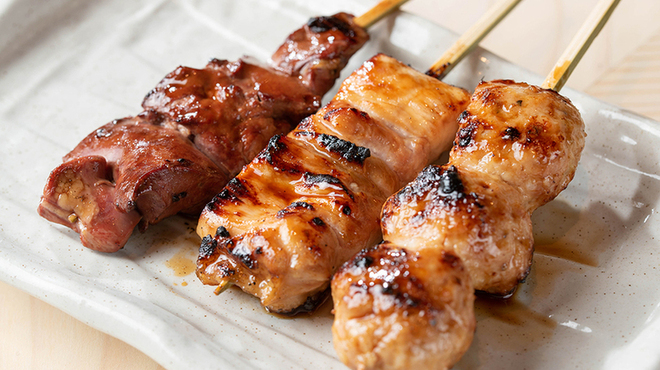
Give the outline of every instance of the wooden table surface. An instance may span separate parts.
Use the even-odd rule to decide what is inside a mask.
[[[5,283],[0,282],[0,369],[163,369],[154,360],[121,341],[88,326],[57,309]],[[622,3],[567,85],[581,90],[599,99],[660,121],[660,27],[654,20],[660,19],[660,3],[656,0],[629,0]],[[545,75],[597,0],[583,0],[576,2],[569,0],[528,0],[520,5],[500,27],[482,43],[484,47],[534,72]],[[461,33],[495,1],[467,0],[457,13],[450,0],[416,0],[405,5],[406,10],[430,19],[438,24]],[[522,23],[537,22],[541,13],[549,14],[550,20],[536,32],[520,35],[514,31]],[[539,54],[539,48],[534,48],[533,53],[523,45],[544,45],[545,52]]]

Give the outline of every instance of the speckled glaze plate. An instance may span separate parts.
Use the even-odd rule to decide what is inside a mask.
[[[110,120],[139,113],[142,97],[167,73],[180,64],[201,68],[211,57],[235,59],[246,53],[265,60],[286,36],[313,15],[331,14],[342,9],[359,15],[376,1],[282,1],[264,0],[220,1],[132,1],[25,0],[0,2],[0,174],[0,278],[61,309],[88,324],[133,345],[169,369],[343,369],[332,348],[330,303],[310,317],[284,319],[264,313],[257,300],[233,288],[219,296],[196,280],[193,270],[199,240],[194,231],[195,221],[175,217],[134,236],[126,248],[111,256],[83,249],[76,233],[41,219],[35,212],[48,173],[83,136]],[[473,344],[456,369],[623,369],[656,369],[660,364],[659,270],[660,124],[600,102],[574,91],[564,90],[584,115],[589,137],[575,180],[563,194],[534,214],[536,253],[531,275],[509,302],[477,300],[477,332]],[[377,52],[385,52],[423,71],[456,39],[456,35],[409,14],[400,13],[371,29],[372,41],[354,57],[344,73],[344,77]],[[482,79],[508,78],[540,84],[541,79],[480,49],[450,74],[446,81],[471,90]]]

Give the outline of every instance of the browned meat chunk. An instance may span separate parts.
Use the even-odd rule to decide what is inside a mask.
[[[353,369],[372,369],[451,368],[469,347],[475,325],[472,306],[474,288],[498,295],[509,295],[527,274],[531,266],[533,247],[531,212],[557,196],[573,178],[585,141],[584,124],[577,109],[569,101],[553,91],[507,80],[480,83],[459,121],[460,125],[447,165],[426,167],[414,181],[389,198],[383,207],[381,225],[385,242],[360,254],[341,268],[332,280],[335,317],[333,326],[334,344],[340,358]]]
[[[144,114],[136,117],[118,120],[101,127],[87,137],[64,158],[64,163],[51,173],[38,210],[43,217],[78,231],[85,246],[99,251],[112,252],[121,248],[131,234],[134,226],[140,222],[143,230],[148,226],[176,213],[198,214],[208,199],[208,194],[217,191],[227,180],[226,175],[205,156],[175,130],[152,124],[157,118],[152,114]]]
[[[164,78],[145,98],[142,106],[147,110],[152,110],[172,118],[163,123],[178,129],[195,144],[198,148],[232,177],[266,145],[272,135],[288,132],[304,118],[316,112],[320,107],[321,95],[313,94],[297,79],[258,65],[241,60],[234,62],[213,59],[203,70],[181,66]]]
[[[270,62],[273,67],[289,75],[299,76],[303,83],[313,92],[323,96],[332,86],[349,59],[364,43],[369,37],[365,30],[354,23],[352,14],[339,13],[329,17],[319,17],[310,19],[305,26],[291,34],[273,55]]]
[[[332,295],[339,308],[335,310],[335,324],[333,328],[333,341],[340,359],[352,369],[443,369],[444,365],[456,363],[471,344],[476,323],[473,311],[474,294],[469,276],[460,259],[450,253],[428,249],[417,254],[384,242],[376,248],[362,251],[349,261],[333,278]]]
[[[383,210],[382,227],[388,240],[400,246],[434,245],[452,252],[461,258],[469,271],[476,289],[499,295],[508,295],[527,274],[531,265],[533,246],[531,212],[556,197],[572,180],[585,140],[584,124],[577,109],[565,98],[553,91],[511,81],[492,81],[478,86],[467,109],[461,116],[459,129],[450,156],[449,164],[442,168],[436,167],[428,168],[412,183],[388,201]]]
[[[272,135],[288,132],[302,119],[318,110],[322,96],[331,87],[348,60],[368,39],[366,32],[354,23],[351,15],[341,13],[331,17],[316,18],[291,35],[273,57],[270,68],[243,60],[232,62],[214,59],[203,69],[180,67],[168,75],[148,94],[143,103],[144,112],[137,117],[104,126],[92,133],[72,152],[65,157],[65,163],[53,171],[44,190],[39,211],[45,218],[69,227],[80,233],[84,246],[101,251],[116,251],[126,243],[133,227],[139,222],[142,229],[178,212],[194,214],[220,190],[228,178],[234,175],[264,147]],[[288,50],[289,54],[283,55],[281,50]]]
[[[204,210],[198,224],[197,233],[204,238],[198,261],[198,276],[205,284],[222,285],[233,282],[245,291],[258,297],[268,310],[283,313],[314,309],[317,298],[328,288],[331,276],[340,265],[360,250],[376,243],[381,237],[378,220],[381,206],[386,199],[450,146],[457,125],[456,118],[468,103],[469,95],[465,90],[451,86],[418,72],[387,56],[377,55],[365,63],[346,80],[332,101],[286,136],[275,138]]]

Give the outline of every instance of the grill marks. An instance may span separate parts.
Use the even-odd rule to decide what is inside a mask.
[[[242,240],[241,236],[235,239],[218,235],[214,237],[208,235],[203,238],[199,251],[198,260],[207,260],[213,257],[218,257],[223,251],[232,256],[244,266],[249,269],[253,269],[257,267],[258,261],[258,256],[263,253],[263,249],[259,248],[253,251],[246,247]],[[222,266],[219,270],[219,278],[224,278],[236,274],[236,269],[228,266]]]
[[[332,152],[339,154],[343,158],[351,162],[357,163],[361,165],[363,164],[366,158],[370,157],[370,150],[367,148],[361,147],[345,140],[340,139],[332,135],[320,134],[317,138],[318,142]]]
[[[227,229],[223,226],[219,226],[216,231],[215,236],[208,235],[203,238],[199,251],[198,261],[208,260],[213,257],[217,258],[220,254],[224,252],[235,257],[236,261],[240,261],[242,265],[249,269],[254,269],[257,265],[259,255],[263,254],[263,248],[260,247],[253,251],[245,245],[243,236],[232,238]],[[225,266],[219,270],[220,273],[218,277],[222,278],[231,276],[236,273],[236,269]]]
[[[308,22],[307,25],[312,32],[318,33],[327,32],[333,30],[339,31],[348,37],[355,37],[355,32],[348,24],[337,17],[332,17],[322,16],[320,17],[311,18]]]
[[[299,125],[298,130],[294,134],[298,137],[306,137],[310,139],[313,139],[319,144],[330,154],[335,158],[340,159],[363,166],[365,160],[371,156],[371,149],[357,145],[349,141],[340,138],[336,136],[322,133],[318,133],[310,130],[311,120],[305,120]]]
[[[222,191],[215,196],[213,198],[206,206],[205,209],[211,211],[215,211],[221,207],[222,205],[231,203],[236,204],[242,203],[241,198],[242,196],[246,196],[248,193],[247,189],[239,179],[235,178],[229,181]]]
[[[202,258],[206,258],[214,254],[217,247],[217,241],[210,235],[206,235],[202,240],[202,242],[199,251],[199,256]]]
[[[284,208],[277,212],[276,217],[279,218],[283,218],[287,216],[293,214],[297,211],[302,211],[306,210],[313,211],[316,209],[312,205],[306,202],[302,201],[295,201],[288,206]]]
[[[351,201],[355,200],[354,193],[335,175],[346,172],[345,167],[338,169],[331,164],[337,161],[341,161],[350,168],[354,167],[361,168],[369,154],[369,149],[357,146],[349,142],[330,135],[320,134],[307,131],[293,132],[293,138],[288,136],[276,135],[270,139],[269,143],[253,161],[254,166],[265,166],[276,172],[281,173],[296,185],[297,192],[287,191],[286,184],[276,185],[277,182],[270,183],[266,191],[274,193],[293,204],[308,204],[298,200],[301,190],[310,195],[324,196],[331,195]],[[231,204],[236,205],[248,203],[257,205],[262,203],[260,196],[264,189],[254,189],[249,181],[245,180],[245,176],[238,176],[230,181],[206,206],[207,211],[222,213],[222,207]],[[310,161],[303,159],[312,157],[320,149],[325,149],[326,156]],[[351,207],[347,204],[342,204],[341,211],[345,216],[351,216]],[[278,211],[283,215],[289,213],[294,207],[288,206]],[[331,173],[317,173],[318,169],[323,169]]]
[[[449,166],[445,168],[434,166],[428,166],[419,174],[415,181],[409,184],[399,192],[394,200],[400,204],[404,204],[412,201],[432,191],[436,193],[435,198],[440,199],[445,203],[451,202],[455,203],[467,197],[464,191],[464,187],[459,172],[455,166]]]
[[[507,127],[503,133],[501,135],[504,140],[510,140],[515,141],[521,138],[521,134],[519,130],[513,127]]]
[[[371,184],[371,180],[363,178],[366,164],[371,155],[369,148],[363,147],[330,134],[313,131],[313,126],[305,127],[307,119],[288,135],[276,135],[269,140],[268,144],[242,172],[235,178],[207,205],[205,212],[227,221],[215,229],[215,235],[204,235],[200,249],[198,261],[198,275],[203,282],[214,283],[228,279],[234,281],[246,291],[256,291],[261,288],[250,282],[266,273],[271,275],[270,281],[279,279],[281,267],[270,258],[287,260],[285,255],[272,257],[282,253],[280,248],[297,248],[298,257],[288,257],[294,260],[303,258],[310,261],[324,260],[323,264],[333,262],[326,256],[329,243],[338,234],[344,234],[337,220],[365,217],[377,226],[377,212],[366,217],[357,210],[365,209],[363,203],[372,201],[373,195],[363,194],[356,182]],[[293,239],[288,246],[280,246],[281,241],[271,234],[280,232],[268,227],[249,228],[241,232],[231,232],[233,226],[244,221],[234,218],[248,212],[258,220],[245,222],[283,223],[287,229],[295,227],[296,238],[305,241],[299,247]],[[270,311],[286,314],[313,310],[318,302],[317,293],[309,295],[297,305],[281,307],[276,305],[267,306]],[[356,109],[349,109],[326,113],[327,118],[332,118],[339,114],[349,114],[363,120],[372,120],[369,115]]]
[[[342,179],[350,179],[350,171],[361,172],[366,160],[370,155],[370,150],[334,136],[308,131],[296,131],[287,136],[277,135],[271,138],[267,145],[251,163],[206,205],[206,212],[230,218],[239,214],[241,208],[250,205],[264,210],[263,217],[272,217],[283,222],[294,222],[303,221],[310,229],[297,230],[311,241],[306,253],[315,258],[322,258],[325,252],[319,241],[336,232],[328,218],[337,217],[348,218],[353,216],[353,208],[360,208],[356,203],[356,196]],[[202,275],[212,269],[214,274],[213,279],[234,278],[259,272],[261,259],[268,258],[263,246],[255,246],[255,240],[261,240],[271,248],[277,248],[268,243],[265,234],[259,230],[231,235],[228,229],[231,225],[220,225],[214,235],[204,236],[199,252],[198,265]],[[312,310],[318,300],[310,300],[311,295],[305,302],[291,310],[272,309],[283,314]],[[284,206],[271,214],[269,210],[278,207],[263,199],[270,199],[275,203],[286,202]],[[320,168],[327,172],[321,173]]]
[[[449,165],[441,167],[432,165],[425,168],[414,181],[410,183],[389,199],[383,208],[382,217],[384,221],[395,216],[399,208],[421,199],[428,199],[428,204],[413,217],[415,223],[423,223],[426,219],[435,217],[440,212],[470,214],[478,218],[479,210],[483,209],[484,198],[473,192],[467,192],[463,183],[462,175],[455,166]]]
[[[313,309],[316,296],[327,289],[332,275],[342,263],[362,249],[375,244],[381,238],[378,221],[381,207],[385,200],[428,163],[433,152],[446,149],[452,138],[441,135],[429,137],[428,133],[454,126],[458,115],[465,107],[468,95],[465,91],[445,85],[434,79],[412,73],[407,67],[384,55],[378,55],[345,81],[336,97],[316,114],[302,121],[295,130],[286,135],[272,137],[266,146],[213,201],[201,215],[197,231],[200,236],[211,235],[215,245],[207,238],[198,262],[198,275],[203,283],[224,285],[229,281],[259,298],[268,311],[282,313]],[[418,89],[421,83],[428,94],[411,94],[412,88]],[[410,103],[403,112],[398,112],[399,101]],[[448,187],[457,187],[454,180],[448,179]],[[365,91],[357,87],[363,85],[374,87]],[[439,107],[451,106],[449,114]]]
[[[272,165],[273,163],[273,154],[281,150],[286,149],[286,146],[282,143],[281,139],[282,135],[275,135],[270,139],[266,148],[259,153],[258,158],[265,160]]]
[[[65,162],[53,172],[57,176],[68,174],[73,168],[84,172],[77,175],[77,184],[82,187],[87,198],[83,205],[82,198],[56,193],[58,178],[51,178],[48,183],[56,187],[43,190],[45,197],[39,211],[43,217],[81,233],[81,240],[86,247],[105,252],[113,252],[123,247],[138,222],[141,231],[165,218],[177,213],[197,215],[212,196],[268,143],[268,150],[262,154],[266,161],[272,162],[271,154],[281,149],[277,137],[268,142],[273,135],[289,132],[300,120],[317,111],[321,105],[321,98],[332,86],[349,59],[368,39],[367,31],[353,22],[353,15],[338,13],[333,16],[314,19],[290,35],[265,65],[246,58],[233,62],[214,58],[202,69],[180,66],[167,75],[146,95],[142,103],[143,110],[135,116],[116,120],[94,131],[65,158]],[[240,182],[233,182],[205,208],[214,209],[223,204],[241,202],[241,196],[249,192]],[[90,178],[90,171],[102,164],[108,169],[96,179]],[[59,195],[71,198],[65,208],[60,207]],[[214,249],[209,241],[204,250]]]
[[[423,311],[435,313],[439,310],[433,290],[426,287],[427,283],[418,278],[419,274],[414,271],[424,266],[426,257],[396,246],[385,241],[375,247],[363,250],[347,263],[340,273],[360,278],[351,279],[351,289],[363,290],[373,296],[389,297],[393,302],[393,306],[385,309],[396,310],[405,309],[408,315],[412,315],[416,312]],[[450,253],[440,253],[436,261],[443,270],[457,270],[463,273],[464,268],[458,257]],[[463,285],[462,279],[457,276],[454,280],[454,284],[459,286]]]
[[[338,178],[331,175],[319,174],[314,174],[307,172],[303,175],[304,183],[305,185],[310,188],[314,186],[317,186],[325,188],[331,186],[335,188],[340,188],[351,200],[355,199],[353,195],[343,183]],[[351,213],[349,210],[347,215]]]

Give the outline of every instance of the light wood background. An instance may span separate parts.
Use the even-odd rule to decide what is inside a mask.
[[[5,283],[0,283],[0,369],[163,369],[155,361],[123,342],[96,330],[55,308]],[[656,0],[624,0],[569,81],[568,86],[581,90],[595,97],[660,121],[660,21],[660,2]],[[484,47],[531,71],[545,75],[559,56],[597,0],[526,0],[482,43]],[[406,10],[430,19],[440,25],[460,33],[466,30],[495,1],[475,0],[462,0],[457,10],[456,1],[444,0],[415,0],[405,5]],[[525,33],[516,32],[519,27],[525,27]],[[544,14],[545,21],[541,23],[539,14]]]

